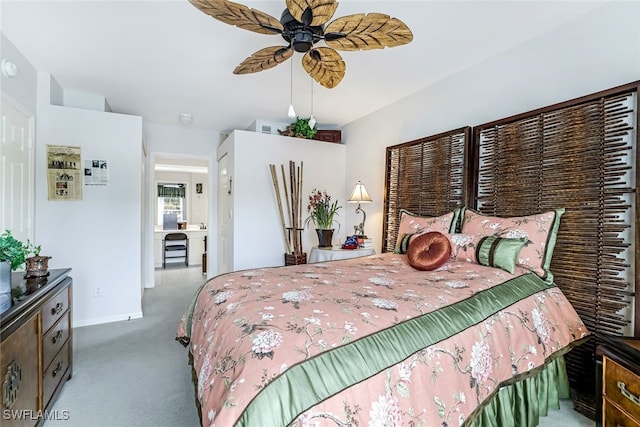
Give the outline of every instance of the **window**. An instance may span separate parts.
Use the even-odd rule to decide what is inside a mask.
[[[178,222],[187,221],[185,190],[186,184],[168,183],[163,184],[158,184],[157,217],[157,224],[159,225],[163,224],[164,214],[176,214]]]

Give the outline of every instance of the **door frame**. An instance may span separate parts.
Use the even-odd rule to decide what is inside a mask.
[[[217,181],[215,178],[216,167],[214,163],[215,159],[211,156],[182,153],[174,153],[155,151],[150,151],[147,157],[147,175],[145,206],[146,213],[144,226],[146,243],[146,250],[143,259],[143,267],[146,271],[144,288],[151,288],[155,287],[155,258],[154,254],[155,246],[155,224],[156,220],[155,203],[156,190],[155,185],[155,167],[157,158],[190,159],[206,160],[208,165],[207,182],[208,182],[207,201],[207,215],[208,219],[207,226],[208,253],[207,260],[207,277],[212,277],[216,273],[215,263],[210,260],[215,259],[216,252],[212,247],[213,238],[216,234],[215,219],[218,217],[214,211],[215,201],[215,196],[212,196],[211,190]]]

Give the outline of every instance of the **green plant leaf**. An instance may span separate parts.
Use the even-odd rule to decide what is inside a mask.
[[[6,230],[0,237],[0,261],[9,261],[11,265],[11,270],[15,270],[22,266],[26,262],[26,258],[32,255],[39,255],[41,249],[41,245],[35,246],[28,240],[24,243],[14,238],[9,230]]]

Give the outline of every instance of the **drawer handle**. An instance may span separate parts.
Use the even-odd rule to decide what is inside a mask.
[[[640,397],[634,395],[626,389],[626,386],[624,382],[618,381],[617,386],[620,390],[623,396],[629,400],[633,403],[638,406],[640,406]]]
[[[56,304],[56,306],[51,309],[51,314],[54,315],[60,314],[63,310],[64,306],[64,304],[60,302]]]
[[[52,337],[52,340],[53,344],[56,344],[58,340],[59,340],[62,338],[63,334],[63,330],[58,330],[56,334]]]
[[[58,362],[58,363],[55,370],[52,373],[52,377],[56,377],[59,372],[60,372],[63,367],[63,363],[62,362]]]

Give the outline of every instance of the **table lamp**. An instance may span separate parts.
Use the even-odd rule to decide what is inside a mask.
[[[355,185],[355,187],[348,200],[348,203],[358,203],[356,213],[360,212],[363,214],[363,218],[362,222],[358,225],[354,226],[355,234],[360,237],[366,237],[364,231],[364,227],[366,219],[366,215],[365,211],[361,207],[361,203],[368,203],[373,202],[367,191],[364,184],[359,180]]]

